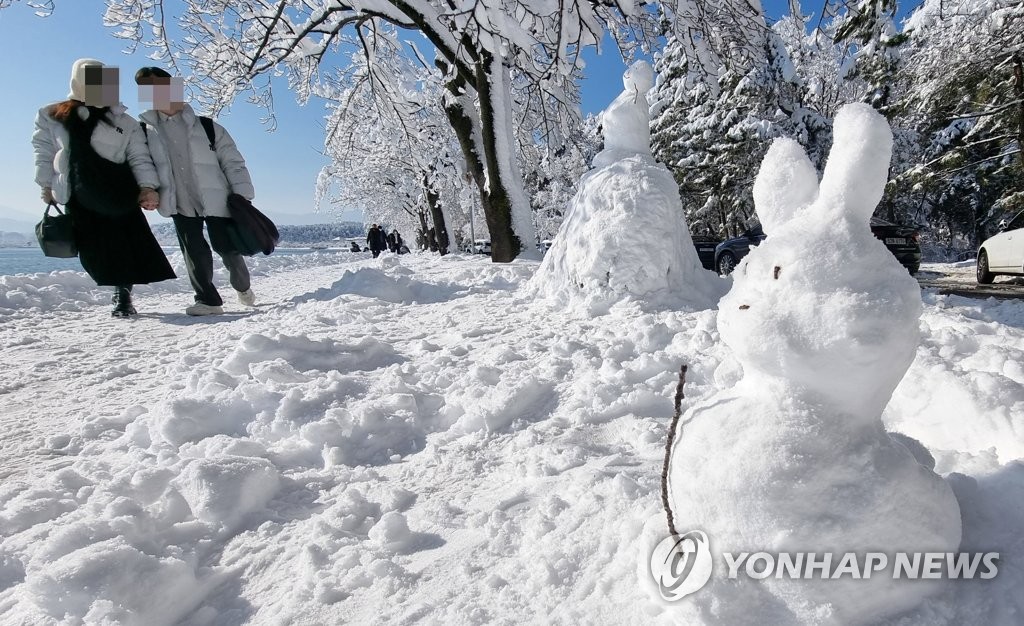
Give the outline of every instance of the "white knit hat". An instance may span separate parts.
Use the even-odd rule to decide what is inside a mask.
[[[86,96],[85,68],[90,67],[104,67],[103,62],[94,59],[84,58],[75,61],[72,67],[70,86],[70,92],[67,98],[85,102]]]

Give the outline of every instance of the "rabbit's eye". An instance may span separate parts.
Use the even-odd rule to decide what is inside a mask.
[[[779,266],[775,266],[773,272],[773,278],[777,281],[779,277],[781,272],[781,267]]]

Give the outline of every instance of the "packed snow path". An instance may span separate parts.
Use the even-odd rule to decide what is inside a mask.
[[[84,419],[101,422],[121,416],[131,406],[149,407],[174,395],[185,379],[167,381],[168,367],[190,352],[201,359],[195,362],[196,370],[205,369],[246,331],[246,318],[270,312],[275,303],[287,302],[305,288],[316,289],[324,280],[307,269],[291,270],[288,266],[318,260],[316,256],[281,258],[288,262],[280,271],[254,271],[254,283],[259,280],[258,307],[250,310],[238,304],[233,292],[227,284],[221,287],[227,313],[223,316],[191,317],[184,314],[184,308],[192,302],[186,279],[136,288],[134,301],[141,315],[122,324],[106,315],[111,290],[96,288],[85,275],[65,272],[31,278],[7,277],[0,298],[0,344],[3,348],[4,377],[0,380],[0,397],[14,398],[0,415],[0,480],[29,469],[49,471],[61,465],[67,437],[46,438],[47,434],[66,433]],[[179,255],[175,255],[179,277],[186,276]],[[262,320],[266,327],[273,327],[271,320]]]
[[[80,623],[166,624],[363,623],[701,623],[691,604],[664,605],[650,593],[646,548],[665,534],[659,498],[660,465],[678,365],[688,363],[687,406],[735,383],[740,371],[717,337],[714,312],[645,312],[625,302],[597,319],[576,319],[525,300],[519,289],[537,268],[531,263],[496,265],[478,257],[384,256],[321,253],[253,260],[259,310],[250,313],[227,298],[230,313],[216,318],[188,318],[181,311],[191,298],[187,280],[138,289],[138,320],[110,319],[109,294],[78,273],[0,279],[0,546],[0,622],[15,624]],[[1024,612],[1020,599],[1024,487],[1024,304],[926,295],[918,357],[885,414],[889,426],[921,440],[936,458],[938,473],[962,472],[950,479],[965,511],[965,549],[998,549],[1005,565],[996,580],[961,584],[910,618],[910,623],[1011,624]]]
[[[923,288],[936,290],[940,295],[952,295],[975,298],[1024,299],[1024,279],[1017,276],[998,276],[992,284],[984,285],[976,282],[976,259],[963,262],[939,264],[923,264],[921,270],[916,277]]]

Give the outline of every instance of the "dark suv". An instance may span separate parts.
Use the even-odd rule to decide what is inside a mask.
[[[919,231],[913,227],[896,225],[879,218],[871,217],[871,231],[912,275],[918,273],[921,261],[920,237]],[[738,237],[723,241],[715,248],[714,267],[721,275],[731,274],[737,263],[749,252],[751,247],[760,244],[766,237],[759,223]]]
[[[766,237],[759,223],[738,237],[725,240],[716,247],[714,255],[714,269],[721,275],[731,274],[737,264],[749,251],[751,247],[759,245]]]
[[[886,247],[903,266],[913,275],[919,271],[921,260],[920,233],[916,227],[898,225],[872,216],[871,221],[871,229],[873,234],[884,243]]]
[[[721,243],[721,239],[713,237],[709,235],[693,235],[692,240],[703,268],[709,270],[715,270],[715,253],[717,246]]]

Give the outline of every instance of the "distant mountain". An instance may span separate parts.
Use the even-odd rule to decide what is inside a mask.
[[[30,247],[38,244],[33,234],[17,232],[8,232],[0,230],[0,247],[6,248],[15,247]]]
[[[280,245],[284,247],[293,246],[305,246],[313,244],[329,244],[352,237],[365,237],[365,225],[361,222],[339,222],[330,224],[296,225],[280,225],[279,230],[281,237]]]
[[[285,225],[292,225],[299,226],[317,224],[330,223],[337,219],[346,217],[328,211],[312,212],[304,213],[300,214],[286,213],[278,211],[264,211],[278,226]]]
[[[337,244],[336,240],[365,236],[365,225],[361,222],[339,222],[330,224],[296,225],[284,225],[278,224],[278,229],[281,236],[279,247],[305,247],[315,244]],[[152,231],[161,244],[167,246],[177,246],[177,240],[173,225],[170,221],[166,223],[151,224]]]

